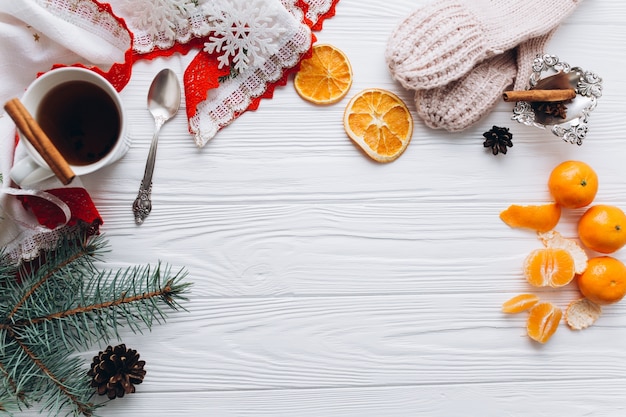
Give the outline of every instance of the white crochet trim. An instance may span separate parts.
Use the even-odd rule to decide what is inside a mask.
[[[130,18],[127,20],[127,24],[134,35],[134,39],[133,50],[140,54],[149,53],[156,49],[166,50],[170,48],[176,43],[185,44],[195,37],[199,38],[208,35],[211,29],[209,20],[203,11],[201,5],[209,1],[213,2],[218,0],[201,0],[198,5],[189,15],[185,25],[176,25],[174,29],[174,36],[172,36],[164,30],[155,34],[152,28],[143,28],[135,26]],[[315,24],[326,13],[329,11],[332,5],[332,0],[303,0],[309,7],[305,17]],[[304,16],[302,10],[296,6],[296,0],[280,0],[285,9],[295,16],[296,20],[302,23]],[[68,2],[71,0],[39,0],[42,1],[51,1]],[[120,11],[123,15],[124,10],[115,10],[116,14]]]
[[[305,1],[309,6],[309,8],[306,16],[314,25],[317,23],[321,16],[328,12],[330,9],[332,4],[332,0],[307,0]]]
[[[194,135],[197,146],[202,147],[222,128],[233,121],[237,112],[242,112],[246,110],[254,98],[261,96],[266,90],[268,84],[278,81],[282,77],[284,68],[290,68],[296,65],[302,56],[311,46],[311,35],[309,27],[299,23],[292,18],[284,37],[285,41],[280,47],[278,53],[268,58],[262,66],[250,68],[237,76],[224,82],[215,90],[210,91],[207,99],[198,105],[195,116],[189,120],[190,129]]]
[[[110,44],[121,50],[126,50],[130,44],[130,35],[111,14],[100,9],[95,3],[90,0],[35,0],[37,4],[44,8],[54,15],[80,28],[90,32],[105,40]]]

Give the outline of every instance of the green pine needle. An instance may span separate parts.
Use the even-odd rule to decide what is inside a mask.
[[[73,354],[77,349],[86,348],[97,342],[108,342],[113,338],[119,339],[121,327],[126,327],[138,333],[166,320],[166,309],[179,310],[190,284],[182,281],[187,275],[184,270],[173,273],[168,265],[135,267],[113,271],[99,271],[95,264],[108,246],[101,236],[88,238],[81,234],[73,234],[63,238],[57,248],[46,252],[34,262],[15,267],[0,253],[0,413],[9,415],[38,402],[49,415],[80,415],[91,416],[99,406],[91,400],[94,394],[84,364]]]

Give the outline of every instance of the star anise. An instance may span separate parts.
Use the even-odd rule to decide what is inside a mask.
[[[486,148],[491,148],[493,155],[497,155],[499,153],[506,154],[509,147],[513,147],[512,139],[513,135],[509,132],[509,128],[503,127],[499,127],[494,125],[492,129],[482,134],[485,138],[483,145]]]
[[[534,103],[532,107],[536,112],[540,112],[550,116],[558,117],[564,120],[567,116],[567,108],[565,104],[571,102],[572,101],[548,102],[540,102]]]

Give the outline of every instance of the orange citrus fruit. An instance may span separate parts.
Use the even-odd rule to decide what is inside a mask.
[[[575,275],[575,263],[573,258],[569,252],[565,249],[559,248],[541,248],[531,252],[525,260],[523,269],[524,275],[527,280],[531,285],[539,287],[547,286],[556,287],[562,287],[572,281]]]
[[[505,313],[518,313],[529,309],[539,302],[539,296],[532,294],[520,294],[504,302],[502,306],[502,311]]]
[[[525,206],[517,205],[512,205],[500,213],[500,217],[502,221],[511,227],[518,228],[527,228],[535,230],[539,232],[546,232],[551,230],[558,224],[561,214],[561,207],[555,203],[541,205],[529,205]]]
[[[586,163],[579,161],[565,161],[554,168],[549,176],[548,185],[551,194],[559,205],[565,208],[580,208],[589,205],[595,198],[598,188],[598,177],[594,170]]]
[[[562,310],[548,302],[542,302],[531,308],[527,321],[527,333],[530,338],[541,343],[546,343],[556,331],[562,317]]]
[[[579,289],[584,296],[594,303],[602,305],[615,303],[621,300],[626,294],[626,267],[621,261],[609,256],[600,256],[589,260],[587,268],[584,273],[578,277],[578,285]]]
[[[405,150],[410,142],[413,130],[413,121],[409,110],[403,101],[396,95],[388,91],[380,89],[366,89],[354,96],[350,101],[345,109],[343,122],[346,132],[352,141],[356,144],[370,157],[378,162],[391,162],[398,158]]]
[[[294,86],[298,94],[305,100],[318,104],[331,104],[340,101],[348,92],[352,84],[352,69],[349,61],[346,55],[340,50],[334,46],[326,44],[319,44],[312,47],[312,56],[301,61],[300,68],[296,74],[294,80]]]
[[[619,207],[608,205],[596,205],[589,208],[580,218],[578,224],[578,234],[581,241],[586,247],[597,252],[608,254],[616,251],[626,245],[626,215]]]
[[[573,239],[564,238],[560,233],[552,229],[551,231],[543,233],[538,233],[538,237],[547,248],[559,248],[567,250],[574,260],[575,270],[575,274],[581,274],[587,267],[588,256],[585,250]]]

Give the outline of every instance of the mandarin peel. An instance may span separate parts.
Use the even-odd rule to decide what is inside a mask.
[[[549,203],[542,205],[525,205],[525,206],[513,204],[501,212],[499,216],[504,223],[513,228],[525,228],[534,230],[540,232],[547,232],[555,228],[559,221],[561,216],[561,206],[555,203]]]
[[[565,317],[565,321],[572,330],[582,330],[594,324],[599,318],[601,316],[602,310],[601,306],[585,298],[581,298],[571,302],[566,308]]]
[[[559,248],[567,250],[574,260],[574,270],[576,274],[581,274],[587,269],[588,256],[585,250],[573,239],[565,238],[557,231],[553,230],[548,232],[538,232],[537,235],[540,241],[548,248]]]

